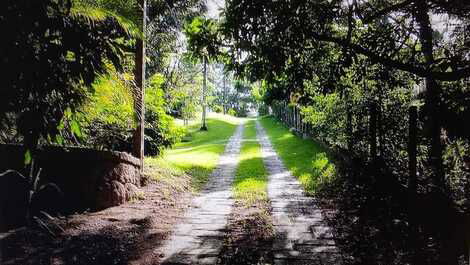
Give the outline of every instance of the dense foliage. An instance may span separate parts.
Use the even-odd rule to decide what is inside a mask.
[[[119,69],[121,65],[119,55],[129,36],[114,18],[109,17],[91,24],[85,17],[70,15],[71,2],[61,0],[49,0],[47,1],[1,1],[0,28],[5,35],[2,42],[0,51],[1,65],[5,77],[1,92],[0,123],[2,127],[13,126],[18,134],[29,148],[34,149],[40,140],[53,140],[58,135],[62,119],[66,113],[74,113],[86,98],[86,93],[97,76],[106,71],[105,60],[111,62]]]
[[[1,128],[0,141],[5,142],[24,142],[33,150],[38,143],[55,143],[131,152],[134,133],[139,96],[135,76],[136,40],[143,38],[141,8],[138,1],[127,1],[51,0],[33,4],[26,1],[3,1],[0,16],[1,27],[8,36],[2,44],[2,68],[8,69],[8,77],[2,90]],[[191,101],[183,100],[183,116],[188,119],[193,118],[197,110],[197,92],[186,82],[194,82],[194,76],[186,75],[186,81],[180,82],[185,69],[173,68],[174,54],[181,57],[181,32],[185,19],[193,17],[203,11],[205,7],[200,1],[174,1],[170,4],[164,1],[148,1],[147,46],[148,59],[146,96],[145,103],[147,109],[145,117],[147,123],[145,143],[148,155],[158,155],[162,149],[179,141],[185,131],[174,124],[171,109],[182,93]]]
[[[470,50],[468,36],[470,4],[459,1],[414,0],[410,1],[254,1],[230,0],[227,4],[220,32],[231,44],[229,55],[231,69],[253,81],[262,81],[260,92],[265,103],[271,106],[277,116],[300,130],[307,128],[309,133],[345,155],[344,167],[333,190],[326,195],[342,210],[338,219],[343,221],[338,227],[350,244],[345,244],[358,264],[393,263],[456,264],[457,257],[463,253],[464,239],[460,236],[463,232],[453,228],[466,221],[465,203],[470,197],[468,181],[470,174],[470,162],[468,124],[468,101],[469,95],[468,80],[470,73],[468,57]],[[377,242],[376,250],[369,252],[358,246],[371,241]],[[305,126],[292,123],[292,118],[299,110]],[[417,119],[411,118],[412,106],[417,108]],[[397,238],[390,238],[390,234],[403,234]],[[380,249],[388,249],[392,255],[381,252]],[[425,207],[430,204],[436,205],[433,210]],[[411,133],[415,122],[417,134]],[[371,215],[361,210],[369,207]],[[447,217],[432,219],[435,214]]]

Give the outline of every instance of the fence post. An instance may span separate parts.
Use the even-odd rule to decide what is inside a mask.
[[[288,114],[288,126],[291,127],[292,127],[292,109],[288,106],[287,108],[289,116]]]
[[[297,118],[297,131],[301,132],[302,130],[300,128],[300,114],[299,107],[294,107],[296,108]]]
[[[284,101],[283,107],[283,111],[284,115],[282,116],[284,116],[283,121],[284,125],[286,124],[287,118],[288,113],[287,112],[286,102]]]
[[[408,126],[409,130],[408,143],[408,158],[409,162],[408,167],[409,171],[408,188],[409,192],[412,194],[416,193],[417,189],[417,107],[412,105],[409,109],[409,121]]]
[[[294,122],[294,126],[293,126],[296,132],[297,130],[297,109],[295,105],[293,106]]]
[[[284,111],[284,122],[283,120],[284,125],[286,125],[288,121],[288,110],[285,104],[284,105],[283,107]]]
[[[293,127],[295,127],[295,107],[291,107],[290,109],[291,113],[291,118],[290,125],[291,129]]]
[[[280,108],[281,116],[281,122],[284,122],[285,117],[285,113],[283,104],[282,104],[278,107]]]
[[[376,160],[377,156],[377,107],[375,102],[372,102],[370,106],[369,126],[370,146],[370,155],[371,161],[372,161]]]

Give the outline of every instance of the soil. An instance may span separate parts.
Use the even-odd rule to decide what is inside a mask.
[[[264,201],[248,207],[238,202],[235,205],[229,218],[229,222],[223,248],[221,252],[222,254],[219,260],[219,264],[229,265],[242,264],[271,264],[272,256],[272,247],[274,234],[272,222],[272,218],[270,215],[269,202]]]
[[[142,193],[138,199],[116,207],[109,208],[104,211],[83,213],[47,221],[49,231],[42,226],[36,224],[9,234],[0,241],[0,264],[4,265],[11,264],[51,264],[56,265],[69,264],[92,265],[123,264],[148,265],[159,264],[159,257],[158,248],[169,235],[173,227],[190,203],[192,195],[189,183],[189,177],[182,177],[178,186],[170,186],[167,182],[157,181],[152,181],[142,188]]]

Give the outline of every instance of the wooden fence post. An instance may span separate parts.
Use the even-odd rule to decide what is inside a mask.
[[[284,124],[286,124],[287,118],[288,113],[287,112],[286,102],[284,101],[283,107],[283,111],[284,115],[282,116],[284,116],[283,121]]]
[[[294,119],[294,123],[293,125],[295,126],[293,126],[296,132],[297,130],[297,109],[295,105],[294,105],[293,109]]]
[[[297,131],[299,132],[301,131],[300,126],[300,114],[299,109],[296,105],[296,123]]]
[[[376,160],[377,156],[377,107],[375,102],[372,102],[370,106],[369,126],[370,146],[370,155],[371,161],[372,161]]]
[[[411,194],[415,194],[417,190],[417,107],[412,105],[409,109],[409,120],[408,127],[409,131],[408,142],[408,163],[409,174],[408,185],[408,189]]]
[[[287,125],[289,117],[289,114],[286,102],[284,102],[284,125],[288,126]]]
[[[288,122],[289,127],[292,127],[292,123],[293,117],[291,116],[293,116],[292,112],[292,108],[288,107],[288,111],[289,115]]]
[[[290,127],[293,128],[291,127],[295,127],[295,111],[294,107],[292,107],[290,108],[291,112],[291,123]]]

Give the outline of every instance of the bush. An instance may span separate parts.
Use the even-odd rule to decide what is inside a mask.
[[[223,112],[223,107],[219,105],[214,105],[212,109],[213,109],[214,112],[219,113]]]
[[[178,126],[174,123],[173,117],[172,117],[166,113],[166,104],[164,98],[164,92],[161,88],[165,78],[159,74],[155,74],[150,80],[151,86],[147,89],[146,100],[146,123],[145,136],[146,134],[145,143],[145,154],[153,156],[159,155],[163,149],[170,147],[181,140],[186,133],[186,129]]]
[[[236,116],[237,112],[233,109],[229,109],[227,113],[227,114],[232,116]]]
[[[269,112],[269,107],[267,105],[263,104],[261,104],[258,109],[258,115],[262,116],[267,115],[271,114]]]
[[[185,128],[181,127],[175,125],[172,117],[164,113],[157,113],[151,110],[146,112],[146,117],[145,140],[145,155],[155,156],[160,154],[163,149],[170,147],[176,143],[180,141],[186,132]]]
[[[236,116],[239,117],[247,117],[248,112],[246,108],[242,108],[240,109],[236,112]]]
[[[0,26],[4,34],[0,51],[0,67],[2,71],[2,90],[0,98],[0,130],[14,122],[13,126],[25,145],[29,148],[35,149],[40,142],[50,142],[60,136],[60,125],[66,113],[75,113],[85,101],[89,88],[96,78],[107,70],[104,62],[108,61],[120,68],[122,51],[128,49],[127,44],[130,36],[115,21],[108,19],[101,19],[92,23],[81,16],[70,16],[71,1],[55,1],[51,0],[37,1],[17,1],[9,0],[2,2],[0,10]]]
[[[83,144],[94,148],[128,152],[132,152],[133,134],[135,126],[133,100],[130,90],[125,81],[120,79],[115,71],[110,71],[110,75],[104,76],[94,83],[95,92],[90,98],[89,103],[83,108],[85,129],[84,134]],[[186,132],[186,129],[178,126],[173,122],[173,118],[166,113],[164,97],[164,92],[160,87],[164,80],[163,76],[159,75],[154,75],[151,79],[150,85],[146,91],[145,134],[144,143],[145,155],[155,156],[160,154],[163,149],[167,148],[180,141]]]
[[[146,111],[145,123],[145,132],[144,145],[145,155],[156,156],[160,154],[163,149],[170,147],[181,140],[186,133],[186,128],[175,125],[172,117],[164,113],[157,113],[151,110]],[[84,144],[97,149],[103,149],[132,153],[133,133],[134,129],[129,129],[118,124],[108,124],[97,120],[85,129],[86,138]]]
[[[103,122],[99,120],[96,120],[86,127],[84,131],[86,136],[83,139],[83,145],[91,147],[101,150],[103,149],[126,152],[132,152],[132,141],[133,135],[131,130],[122,126],[118,124],[111,124]]]

